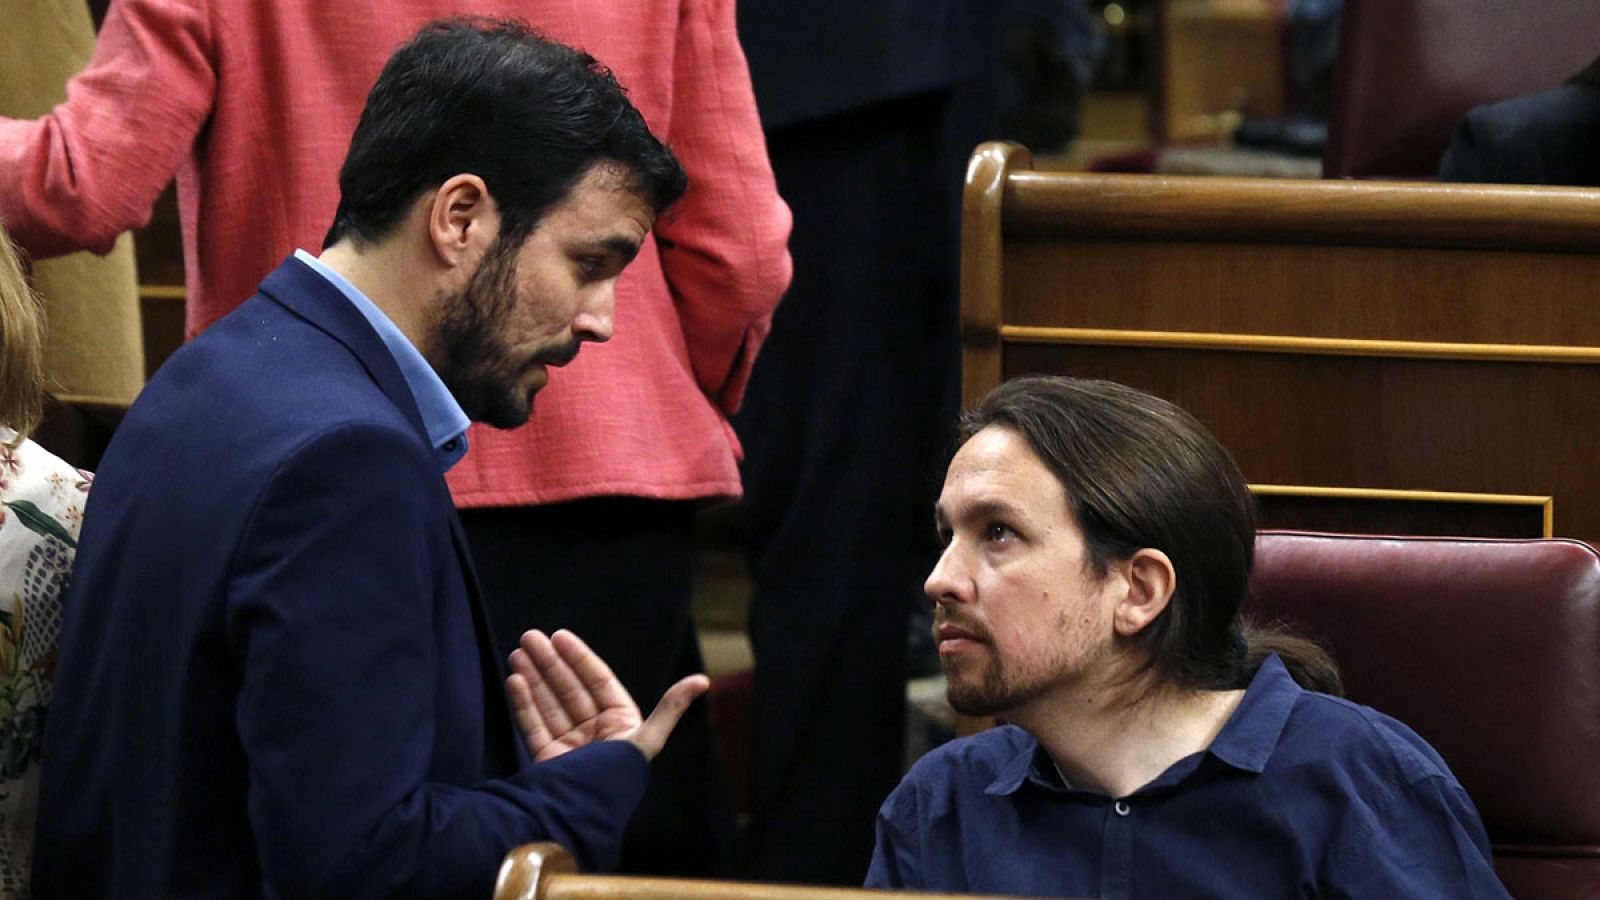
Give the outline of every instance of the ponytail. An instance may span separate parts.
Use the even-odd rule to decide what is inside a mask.
[[[1276,626],[1264,626],[1242,620],[1237,633],[1243,644],[1241,682],[1238,686],[1243,688],[1269,655],[1277,654],[1292,677],[1303,689],[1343,697],[1343,685],[1337,664],[1328,652],[1316,643]]]

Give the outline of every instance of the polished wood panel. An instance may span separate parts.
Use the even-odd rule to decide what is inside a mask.
[[[1009,166],[982,196],[969,198],[964,227],[999,232],[999,259],[974,255],[997,241],[964,244],[964,287],[998,294],[998,313],[964,316],[964,338],[987,367],[968,366],[964,394],[970,403],[1003,379],[1036,371],[1109,378],[1150,390],[1191,410],[1230,448],[1251,482],[1276,485],[1442,492],[1553,499],[1415,502],[1375,496],[1271,498],[1262,501],[1268,523],[1279,527],[1514,536],[1554,534],[1600,540],[1600,427],[1594,416],[1600,373],[1600,191],[1040,173],[1028,170],[1026,157],[979,148]]]
[[[1550,253],[1533,252],[1289,244],[1064,239],[1052,242],[1035,239],[1008,244],[1004,259],[1004,323],[1012,325],[1068,325],[1093,328],[1514,344],[1600,346],[1600,319],[1595,302],[1579,300],[1600,295],[1600,244],[1590,252],[1562,254],[1554,265]],[[1592,212],[1600,212],[1600,194],[1595,195]]]
[[[1142,240],[1186,238],[1205,241],[1263,240],[1276,243],[1301,242],[1332,246],[1407,246],[1563,249],[1600,249],[1600,234],[1596,234],[1594,204],[1600,200],[1600,189],[1439,184],[1415,182],[1373,182],[1091,174],[1029,171],[1019,156],[1010,155],[1017,162],[1007,169],[1003,189],[1003,230],[1007,237],[1129,236]],[[976,152],[1006,145],[991,142]],[[987,208],[993,215],[1002,213],[999,204]]]
[[[1279,495],[1263,495],[1257,492],[1261,527],[1340,533],[1371,533],[1377,531],[1400,535],[1424,535],[1502,538],[1540,538],[1546,536],[1543,507],[1516,504],[1463,502],[1459,503],[1394,500],[1369,497],[1338,497]]]

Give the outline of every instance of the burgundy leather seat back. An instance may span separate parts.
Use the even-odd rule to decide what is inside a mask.
[[[1517,898],[1600,897],[1600,553],[1578,541],[1358,536],[1262,531],[1247,612],[1258,621],[1279,621],[1326,646],[1339,663],[1350,699],[1380,709],[1411,726],[1440,752],[1474,800],[1495,846],[1497,871]]]
[[[1600,8],[1594,0],[1344,0],[1339,55],[1335,72],[1324,171],[1326,177],[1432,177],[1457,122],[1474,106],[1555,87],[1579,71],[1600,52]]]

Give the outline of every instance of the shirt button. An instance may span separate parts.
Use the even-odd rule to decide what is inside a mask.
[[[1129,804],[1122,800],[1116,800],[1113,807],[1115,812],[1118,816],[1128,816],[1131,811]]]
[[[451,453],[456,452],[459,447],[459,439],[451,439],[444,443],[442,449],[447,452]]]

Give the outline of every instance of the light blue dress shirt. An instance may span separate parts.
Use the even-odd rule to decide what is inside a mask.
[[[442,471],[449,471],[467,452],[467,431],[470,421],[456,400],[428,362],[392,321],[368,298],[345,278],[303,249],[297,249],[294,255],[336,287],[357,309],[372,326],[393,357],[415,400],[430,441],[438,456]]]

